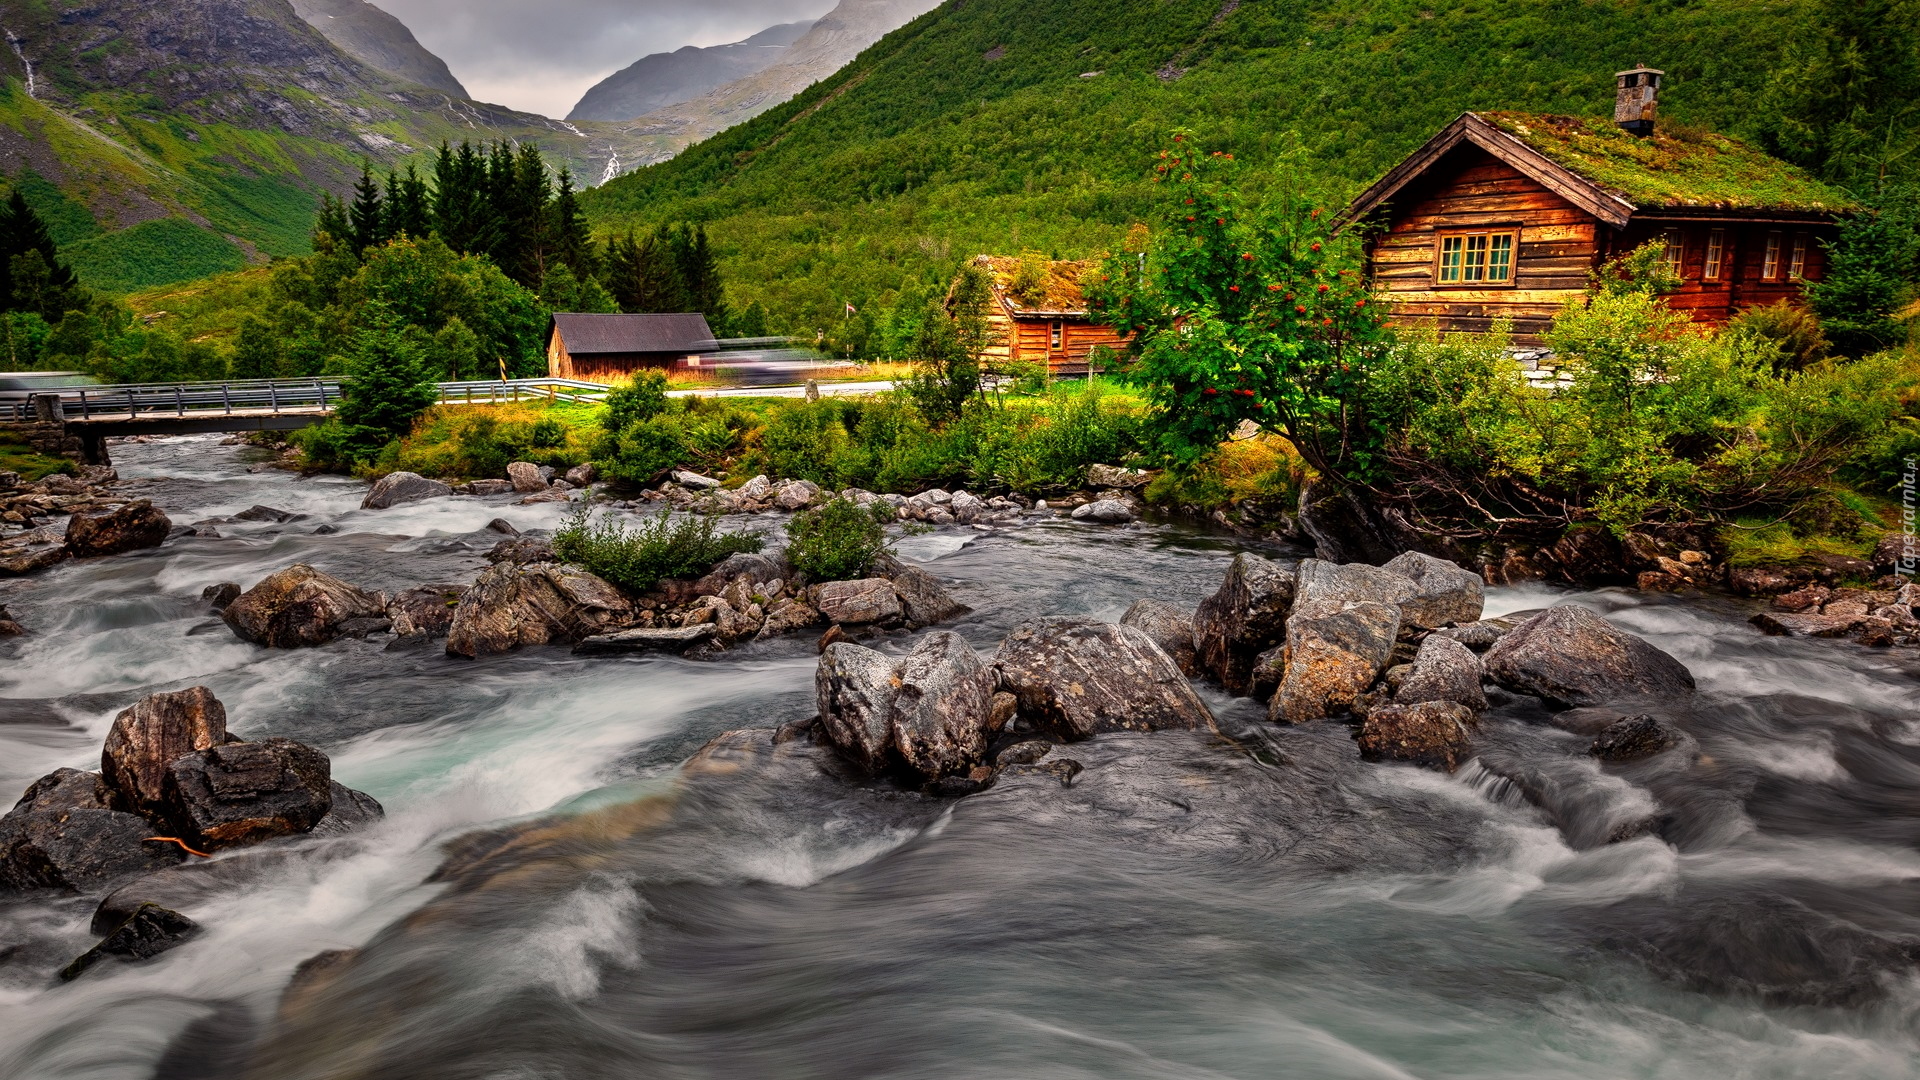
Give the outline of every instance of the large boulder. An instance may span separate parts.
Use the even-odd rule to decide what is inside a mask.
[[[1877,542],[1870,559],[1873,573],[1880,575],[1891,575],[1901,571],[1911,576],[1920,565],[1920,542],[1907,534],[1899,532],[1889,532]]]
[[[814,586],[808,590],[808,602],[829,621],[838,625],[888,624],[899,622],[906,616],[899,596],[890,582],[884,578],[868,578],[858,580],[829,582]]]
[[[1645,696],[1665,699],[1693,691],[1694,677],[1681,662],[1638,637],[1620,630],[1585,608],[1561,604],[1531,617],[1502,638],[1485,654],[1484,665],[1489,678],[1505,688],[1571,707],[1600,705],[1616,699]]]
[[[0,819],[0,893],[42,889],[83,892],[175,865],[187,856],[174,844],[148,842],[155,829],[144,818],[112,809],[113,793],[101,775],[63,768],[35,782],[7,815]]]
[[[384,807],[371,795],[345,786],[336,781],[329,781],[330,805],[326,813],[310,830],[312,836],[339,836],[349,834],[385,818]]]
[[[523,494],[539,493],[549,490],[550,484],[538,465],[529,462],[517,461],[507,465],[508,478],[512,485],[514,491]]]
[[[269,576],[235,599],[220,614],[239,637],[270,648],[291,648],[324,644],[352,628],[348,624],[356,620],[385,620],[385,599],[321,572],[306,564],[298,564]]]
[[[66,549],[73,556],[79,558],[106,556],[138,549],[157,547],[167,539],[172,527],[170,519],[149,501],[141,498],[102,514],[75,514],[69,520],[65,536]]]
[[[1458,640],[1431,634],[1422,641],[1407,675],[1402,679],[1393,699],[1395,704],[1408,705],[1432,701],[1450,701],[1464,706],[1475,713],[1486,710],[1487,702],[1482,686],[1484,671],[1479,657]]]
[[[897,689],[895,660],[873,650],[841,641],[825,648],[816,671],[816,696],[820,719],[830,741],[847,756],[873,771],[880,771],[888,764],[892,741],[892,708]]]
[[[506,652],[518,646],[580,641],[625,626],[632,618],[632,605],[613,585],[577,567],[559,563],[502,564],[491,566],[464,594],[454,612],[446,647],[447,653],[471,658]]]
[[[1021,713],[1067,738],[1081,738],[1105,732],[1212,728],[1215,720],[1172,658],[1141,629],[1075,617],[1054,617],[1024,622],[1002,641],[994,661],[1002,684],[1017,696]]]
[[[396,471],[383,476],[372,485],[361,505],[361,509],[385,509],[402,504],[450,495],[454,492],[450,485],[408,471]]]
[[[1399,575],[1413,582],[1417,589],[1411,597],[1398,601],[1404,624],[1429,628],[1476,622],[1481,618],[1484,606],[1484,584],[1480,576],[1451,562],[1418,552],[1408,551],[1387,562],[1382,569]]]
[[[1278,722],[1297,723],[1323,718],[1351,705],[1380,675],[1390,658],[1400,627],[1400,613],[1394,605],[1365,600],[1335,605],[1324,600],[1305,610],[1296,610],[1287,627],[1286,671],[1271,702],[1270,718]]]
[[[1194,644],[1194,616],[1178,606],[1158,599],[1141,599],[1133,604],[1122,616],[1119,624],[1133,627],[1144,633],[1172,658],[1182,672],[1190,677],[1199,674]]]
[[[1127,503],[1117,499],[1100,499],[1077,507],[1071,513],[1072,520],[1106,524],[1125,524],[1135,520],[1135,515]]]
[[[972,610],[953,599],[943,584],[932,574],[918,567],[901,565],[888,576],[903,610],[907,626],[912,629],[918,629],[946,621]]]
[[[169,765],[185,754],[206,750],[229,741],[226,712],[221,702],[203,685],[183,691],[150,695],[117,715],[104,744],[101,776],[118,795],[123,808],[151,816],[163,814],[167,805],[166,792]]]
[[[1198,669],[1232,693],[1246,694],[1255,657],[1282,640],[1295,592],[1296,573],[1257,555],[1242,553],[1236,555],[1218,592],[1201,602],[1194,616],[1194,645]]]
[[[1379,706],[1369,710],[1358,734],[1361,757],[1371,761],[1399,761],[1452,772],[1467,755],[1474,714],[1466,706],[1453,702],[1429,701],[1415,704]]]
[[[1295,615],[1326,613],[1347,604],[1363,602],[1398,605],[1408,602],[1419,594],[1419,586],[1404,575],[1381,567],[1360,563],[1337,564],[1319,559],[1308,559],[1301,562],[1297,571],[1293,611]]]
[[[273,838],[304,833],[314,828],[331,810],[333,797],[329,758],[319,750],[281,737],[257,742],[227,743],[181,756],[169,764],[166,816],[187,843],[205,852],[243,846]]]
[[[891,705],[891,725],[894,748],[909,768],[929,779],[964,774],[980,764],[985,754],[995,686],[995,673],[960,636],[950,631],[936,631],[925,636],[900,664],[895,679],[897,686]]]

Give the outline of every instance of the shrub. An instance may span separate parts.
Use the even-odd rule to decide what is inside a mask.
[[[812,402],[802,400],[784,404],[775,409],[761,433],[756,465],[771,475],[808,480],[830,487],[841,486],[843,458],[850,441],[848,430],[842,419],[846,407],[831,398]]]
[[[568,431],[567,425],[557,417],[543,416],[533,423],[530,433],[530,445],[537,448],[548,449],[565,444]]]
[[[662,580],[698,576],[732,554],[759,551],[764,544],[760,537],[745,534],[717,532],[713,519],[664,514],[644,522],[630,532],[625,523],[605,518],[595,522],[584,500],[564,521],[553,537],[554,552],[562,559],[575,564],[629,592],[644,592]]]
[[[1727,332],[1765,342],[1777,352],[1776,367],[1798,371],[1827,355],[1828,344],[1819,320],[1812,312],[1784,300],[1772,305],[1748,308],[1728,322]]]
[[[889,544],[882,522],[892,518],[891,508],[882,502],[863,508],[849,500],[835,499],[817,508],[798,512],[786,525],[789,542],[786,558],[795,568],[816,581],[848,580],[864,577]]]
[[[665,373],[657,370],[647,370],[636,373],[627,385],[612,389],[606,396],[606,409],[601,421],[603,428],[610,433],[621,432],[635,422],[654,418],[667,410],[671,400],[667,397],[668,380]]]
[[[565,470],[589,458],[584,432],[552,413],[530,405],[448,405],[428,410],[412,432],[401,440],[391,466],[428,476],[451,477],[503,477],[508,462],[524,460]]]

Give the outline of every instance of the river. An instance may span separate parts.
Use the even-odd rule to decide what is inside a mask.
[[[379,637],[287,653],[245,645],[207,612],[200,590],[304,561],[369,589],[472,578],[492,540],[490,518],[549,528],[563,508],[464,497],[361,512],[362,483],[263,469],[259,451],[191,437],[114,447],[127,492],[151,497],[181,523],[265,504],[306,515],[51,571],[0,590],[31,636],[0,644],[0,790],[16,791],[57,766],[93,768],[113,714],[146,692],[209,685],[242,737],[287,736],[324,748],[340,781],[379,797],[389,816],[361,835],[293,846],[204,910],[198,938],[144,965],[106,963],[65,985],[50,973],[89,946],[90,902],[0,904],[0,1077],[905,1078],[1903,1077],[1920,1075],[1920,667],[1909,654],[1760,636],[1741,601],[1533,588],[1490,590],[1490,614],[1583,602],[1686,662],[1701,692],[1673,713],[1700,751],[1603,769],[1533,701],[1501,697],[1484,719],[1478,757],[1455,775],[1361,762],[1344,723],[1273,728],[1254,704],[1205,693],[1231,739],[1171,733],[1102,737],[1066,750],[1087,767],[1070,788],[1036,775],[944,802],[846,778],[824,750],[760,741],[681,765],[715,734],[810,716],[815,656],[811,637],[757,645],[716,659],[577,659],[560,647],[471,662]],[[1235,547],[1171,525],[1118,529],[1054,522],[998,533],[950,530],[905,538],[900,552],[948,581],[974,612],[953,627],[984,651],[1026,616],[1078,612],[1113,618],[1143,595],[1192,605],[1216,586]],[[360,952],[283,1002],[295,967],[321,952]]]

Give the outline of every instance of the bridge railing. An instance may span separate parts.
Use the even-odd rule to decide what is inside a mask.
[[[270,412],[329,413],[339,402],[346,379],[312,378],[73,386],[47,389],[0,399],[0,420],[31,421],[38,417],[32,397],[58,395],[66,419],[83,421],[102,418],[123,419],[147,417]],[[573,379],[543,378],[463,381],[436,383],[439,403],[449,405],[535,401],[593,403],[604,399],[608,386]]]

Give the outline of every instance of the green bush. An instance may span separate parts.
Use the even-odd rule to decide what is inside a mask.
[[[893,519],[892,508],[881,502],[864,508],[849,500],[835,498],[820,507],[796,513],[786,526],[789,542],[786,556],[793,567],[817,582],[864,578],[877,560],[886,550],[889,543],[882,522]]]
[[[1731,334],[1747,336],[1771,344],[1777,354],[1776,366],[1793,370],[1801,370],[1827,355],[1829,345],[1817,316],[1805,309],[1783,300],[1775,304],[1748,308],[1729,321],[1727,331]]]
[[[568,427],[565,422],[555,417],[542,417],[533,423],[529,436],[530,445],[542,449],[551,449],[565,444],[568,432]]]
[[[644,592],[662,580],[701,575],[731,554],[760,551],[764,541],[753,535],[717,532],[713,519],[662,515],[646,521],[630,532],[625,524],[608,519],[593,522],[589,506],[583,501],[563,522],[552,538],[555,552],[561,559],[575,564],[629,592]]]
[[[664,373],[656,370],[636,372],[627,385],[616,387],[606,395],[606,410],[602,417],[602,426],[606,431],[617,434],[636,422],[651,419],[666,411],[670,403],[667,393],[668,379]]]

